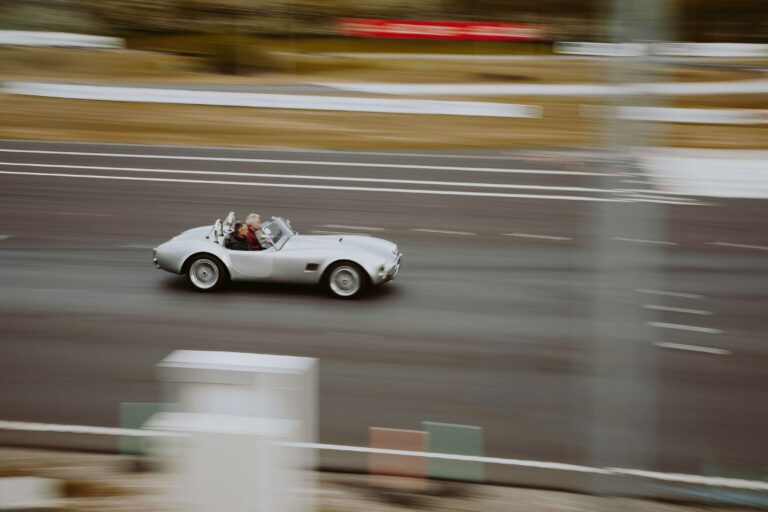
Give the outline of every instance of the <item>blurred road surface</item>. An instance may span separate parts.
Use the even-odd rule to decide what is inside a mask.
[[[768,414],[762,404],[768,387],[766,202],[757,200],[714,199],[673,205],[645,184],[627,184],[634,192],[609,189],[599,153],[544,151],[440,153],[339,152],[163,147],[1,141],[0,154],[0,410],[5,420],[117,426],[119,403],[162,401],[152,366],[174,349],[210,349],[315,356],[321,359],[321,442],[365,446],[368,426],[419,429],[422,419],[484,426],[487,455],[586,464],[592,462],[596,406],[606,392],[596,370],[649,376],[653,410],[641,412],[655,432],[653,446],[638,446],[650,456],[650,469],[697,473],[714,464],[758,470],[768,462]],[[314,287],[238,284],[216,295],[190,292],[182,278],[153,269],[150,248],[184,229],[210,223],[232,211],[286,216],[301,233],[362,232],[397,242],[405,256],[399,278],[365,300],[348,302],[329,299]],[[594,309],[607,275],[596,267],[597,246],[616,255],[620,301],[613,305],[633,343],[628,349],[647,365],[638,374],[627,354],[595,342]],[[616,201],[627,232],[606,238],[596,222],[601,201]],[[655,208],[661,239],[637,238],[635,211],[638,207]],[[341,460],[326,457],[327,466],[361,465],[365,459]],[[505,480],[506,470],[490,468],[490,479]],[[636,264],[644,253],[659,267]],[[91,447],[106,447],[110,440],[94,439]]]

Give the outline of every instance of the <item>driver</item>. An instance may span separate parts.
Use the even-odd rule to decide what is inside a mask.
[[[247,235],[248,231],[248,226],[243,222],[237,222],[234,227],[234,231],[225,239],[225,247],[231,250],[250,251],[251,247],[248,241]]]
[[[250,246],[250,250],[259,251],[263,249],[260,239],[262,235],[260,231],[261,226],[260,215],[256,213],[251,213],[246,217],[245,222],[248,228],[247,239]]]

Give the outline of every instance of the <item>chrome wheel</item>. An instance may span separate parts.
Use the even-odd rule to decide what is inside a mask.
[[[209,259],[201,258],[193,262],[189,269],[188,274],[190,282],[196,287],[203,290],[213,289],[218,284],[220,276],[219,268],[215,262]]]
[[[338,296],[343,297],[350,297],[358,293],[362,287],[363,279],[358,269],[350,265],[341,265],[333,269],[329,277],[329,286],[332,292]]]

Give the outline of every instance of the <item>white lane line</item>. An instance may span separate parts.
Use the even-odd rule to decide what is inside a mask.
[[[216,150],[230,152],[266,152],[319,154],[356,155],[406,157],[442,158],[449,159],[473,159],[502,160],[509,161],[511,156],[489,155],[470,155],[426,153],[380,152],[309,149],[288,147],[283,148],[277,147],[273,148],[257,147],[252,148],[246,147],[224,147],[210,146],[154,144],[150,145],[144,144],[116,143],[109,144],[101,143],[70,141],[66,142],[58,141],[20,141],[16,139],[4,139],[0,138],[0,142],[7,143],[41,144],[78,145],[105,147],[135,147],[148,149],[165,148],[185,150]]]
[[[558,240],[573,240],[573,238],[571,237],[558,236],[548,235],[530,234],[524,233],[504,233],[503,236],[507,236],[529,238],[541,239]]]
[[[691,309],[671,307],[658,305],[644,304],[642,307],[646,309],[681,313],[701,315],[711,315],[711,312],[702,310]]]
[[[175,169],[165,169],[101,166],[89,166],[62,164],[48,164],[0,162],[0,166],[62,169],[115,171],[160,174],[180,174],[222,176],[254,177],[284,179],[298,179],[324,181],[379,183],[415,185],[450,186],[460,187],[479,188],[542,190],[576,192],[592,192],[603,193],[606,189],[592,188],[534,185],[524,185],[472,182],[462,182],[417,180],[378,178],[346,177],[306,175],[263,173]]]
[[[441,234],[453,235],[472,236],[476,234],[476,233],[460,231],[441,230],[425,229],[411,229],[411,231],[418,232],[428,233]]]
[[[346,232],[348,231],[340,232],[342,231],[319,230],[312,230],[309,232],[316,234],[321,234],[342,235],[346,235],[367,236],[371,236],[370,234],[366,233]]]
[[[768,250],[768,246],[764,246],[744,244],[721,242],[710,242],[706,244],[711,245],[730,247],[749,249],[764,250]]]
[[[11,235],[0,235],[0,241],[3,241],[8,239],[11,238]]]
[[[661,245],[678,245],[674,242],[661,241],[653,240],[639,239],[631,238],[613,237],[613,240],[620,241],[637,243],[641,243]]]
[[[262,187],[303,189],[371,192],[458,196],[530,199],[600,202],[627,202],[620,199],[580,196],[521,194],[482,192],[448,191],[444,190],[384,188],[362,187],[347,187],[323,185],[309,185],[227,181],[137,177],[52,173],[13,171],[0,171],[4,175],[13,175],[91,179],[177,183],[217,185],[256,186]]]
[[[122,248],[141,249],[153,249],[159,244],[127,244],[125,245],[121,245],[118,247]]]
[[[111,217],[115,215],[111,214],[96,213],[80,212],[51,212],[52,214],[59,215],[79,216],[96,217]]]
[[[266,163],[279,164],[327,166],[340,167],[351,167],[384,168],[453,171],[524,174],[599,176],[612,176],[614,175],[597,172],[546,170],[495,168],[483,167],[447,166],[378,163],[372,162],[333,162],[305,160],[266,159],[224,157],[213,157],[191,156],[118,153],[84,152],[8,149],[0,148],[0,152],[13,153],[49,154],[58,155],[115,157],[122,158],[157,159],[228,162]]]
[[[717,329],[709,328],[679,324],[666,323],[662,322],[647,322],[648,325],[653,327],[670,329],[712,334],[720,334],[724,331]]]
[[[705,347],[692,345],[666,342],[655,342],[654,345],[662,348],[666,348],[680,350],[713,354],[720,355],[729,355],[733,353],[729,350]]]
[[[322,227],[338,229],[348,229],[368,231],[384,231],[384,228],[376,227],[353,226],[343,225],[339,225],[332,224],[328,225],[322,225]]]
[[[670,291],[647,289],[636,289],[635,291],[639,293],[660,295],[676,297],[696,299],[701,299],[705,297],[703,295],[688,293]]]

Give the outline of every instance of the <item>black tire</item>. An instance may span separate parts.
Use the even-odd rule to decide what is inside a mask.
[[[323,281],[323,285],[326,291],[332,296],[341,299],[352,299],[361,297],[368,289],[370,285],[370,280],[368,275],[360,265],[349,261],[340,261],[331,265],[325,273]]]
[[[222,288],[229,280],[228,271],[221,261],[215,256],[208,254],[198,254],[191,257],[185,265],[185,273],[187,281],[192,288],[201,292],[213,292]]]

